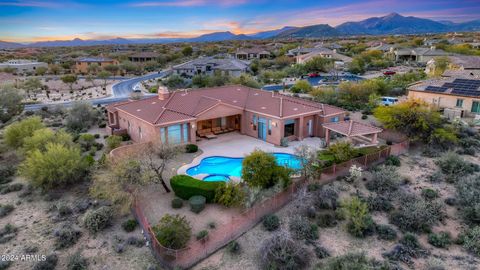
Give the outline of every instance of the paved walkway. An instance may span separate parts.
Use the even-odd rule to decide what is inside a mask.
[[[306,138],[302,141],[296,141],[290,142],[288,147],[280,147],[264,141],[236,132],[229,133],[220,135],[215,139],[208,140],[204,139],[198,143],[199,148],[204,152],[197,157],[189,164],[187,164],[179,168],[177,172],[179,174],[184,174],[188,168],[198,165],[203,158],[214,156],[243,157],[250,153],[257,148],[267,152],[286,153],[293,154],[295,148],[301,145],[307,145],[319,149],[321,140],[318,137]]]

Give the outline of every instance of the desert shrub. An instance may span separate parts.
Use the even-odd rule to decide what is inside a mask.
[[[389,194],[397,190],[401,183],[401,177],[397,170],[394,166],[378,166],[372,173],[372,178],[366,185],[367,189],[377,192],[379,194]]]
[[[384,164],[387,166],[394,166],[399,167],[401,166],[401,162],[399,158],[396,156],[391,155],[387,157]]]
[[[387,212],[391,211],[394,207],[390,200],[383,196],[369,196],[366,200],[366,202],[370,211],[380,211]]]
[[[390,222],[398,226],[401,230],[413,232],[429,232],[432,226],[442,219],[444,214],[442,205],[434,201],[426,201],[423,199],[413,195],[405,195],[400,198],[399,208],[391,213],[390,218]]]
[[[477,256],[480,256],[480,226],[477,226],[470,229],[463,234],[461,238],[462,244],[464,248],[473,254]]]
[[[446,178],[446,177],[441,170],[437,170],[434,172],[429,176],[428,175],[428,180],[434,183],[436,183],[444,181]]]
[[[55,238],[55,248],[58,249],[68,248],[69,247],[75,245],[78,240],[81,236],[81,231],[75,229],[70,225],[63,225],[55,230],[54,230],[53,234]]]
[[[19,183],[15,183],[13,184],[7,185],[0,187],[0,194],[6,194],[12,192],[14,192],[22,190],[23,186],[23,184]]]
[[[92,233],[96,233],[102,230],[107,227],[110,223],[113,216],[113,212],[111,208],[107,206],[103,206],[95,210],[89,210],[85,215],[83,220],[84,224],[85,227]]]
[[[0,261],[0,270],[4,270],[9,269],[9,268],[12,264],[12,262],[10,261],[4,260],[6,261]]]
[[[242,164],[242,180],[251,187],[255,187],[268,188],[280,183],[285,187],[289,185],[291,180],[289,175],[293,172],[286,167],[281,166],[276,163],[276,160],[273,154],[267,153],[260,150],[255,150],[243,159]]]
[[[449,197],[444,200],[445,204],[449,205],[450,206],[455,206],[457,203],[457,199],[453,197]]]
[[[9,182],[14,175],[16,171],[16,170],[15,166],[1,164],[0,167],[0,184],[4,184]]]
[[[145,244],[145,240],[143,238],[139,238],[132,236],[131,236],[127,238],[126,243],[129,245],[139,247],[143,247]]]
[[[68,258],[67,269],[70,270],[84,270],[88,269],[88,263],[87,259],[82,256],[80,252],[76,252]]]
[[[14,210],[14,206],[10,204],[6,204],[4,205],[0,205],[0,217],[4,217],[6,216]]]
[[[55,269],[58,262],[58,258],[57,255],[53,254],[46,256],[46,258],[44,261],[40,261],[36,263],[33,267],[33,270],[53,270]]]
[[[349,160],[355,157],[357,153],[354,148],[352,144],[348,142],[337,142],[337,143],[329,145],[327,149],[326,148],[326,152],[332,155],[335,163],[341,163]]]
[[[289,222],[289,229],[291,234],[294,239],[303,240],[314,240],[318,239],[318,229],[317,225],[313,224],[310,223],[309,220],[302,216],[298,215],[292,217]]]
[[[381,224],[383,225],[377,225],[376,229],[376,233],[377,233],[379,239],[391,241],[396,239],[397,237],[397,233],[391,226],[385,225]]]
[[[320,269],[325,270],[362,270],[385,269],[391,269],[386,265],[369,258],[363,253],[347,253],[347,254],[331,258],[324,264],[322,266]]]
[[[439,197],[438,192],[432,189],[428,188],[424,188],[421,193],[424,198],[428,200],[432,200]]]
[[[64,217],[70,215],[72,213],[72,209],[68,205],[64,204],[59,204],[61,205],[57,205],[57,208],[59,216]]]
[[[326,185],[328,186],[323,186],[322,188],[315,192],[314,197],[314,205],[319,209],[331,209],[335,210],[337,207],[338,194],[336,190],[331,186]]]
[[[460,178],[456,185],[456,191],[457,195],[456,198],[460,207],[460,210],[465,220],[470,223],[476,224],[480,224],[480,176],[476,175]]]
[[[334,213],[322,213],[318,215],[317,216],[317,225],[320,227],[324,228],[328,227],[332,227],[336,226],[338,222],[337,223],[336,217]]]
[[[179,198],[174,198],[173,200],[172,198],[171,204],[172,208],[177,209],[181,208],[183,205],[183,200]]]
[[[227,246],[227,251],[231,254],[238,254],[241,252],[241,248],[240,244],[237,241],[233,240],[235,241],[231,241]]]
[[[35,131],[41,129],[45,127],[42,122],[41,118],[37,116],[32,116],[18,122],[16,122],[6,127],[4,133],[4,140],[7,145],[14,148],[18,148],[22,147],[24,142],[25,138],[31,137]]]
[[[196,238],[197,240],[206,239],[207,235],[208,237],[209,232],[207,230],[203,230],[201,231],[196,234]]]
[[[205,197],[198,195],[194,196],[193,196],[189,199],[190,209],[191,211],[198,214],[199,213],[205,208],[205,205],[206,201]]]
[[[158,224],[152,227],[152,229],[155,234],[155,236],[159,242],[161,244],[165,247],[173,249],[180,249],[186,246],[187,243],[191,237],[191,227],[185,216],[176,215],[172,215],[166,214],[160,220]]]
[[[95,137],[93,134],[85,133],[83,134],[81,134],[76,142],[80,145],[81,149],[85,152],[88,151],[94,146],[95,142]]]
[[[187,153],[196,153],[198,150],[198,146],[194,144],[187,144],[185,147],[186,154]]]
[[[120,146],[123,140],[121,136],[115,135],[113,135],[106,138],[105,142],[106,140],[107,151],[110,151]]]
[[[312,192],[319,190],[322,186],[318,183],[311,183],[307,185],[307,191]]]
[[[18,232],[18,228],[13,225],[9,223],[4,226],[4,227],[0,229],[0,244],[2,244],[8,242],[14,238],[15,238]]]
[[[368,119],[368,115],[362,114],[361,119],[365,120]]]
[[[277,215],[272,214],[271,215],[267,215],[263,217],[262,223],[264,227],[267,231],[273,231],[277,230],[280,226],[280,220]]]
[[[138,224],[138,223],[136,219],[128,219],[122,223],[122,227],[126,232],[130,232],[134,231]]]
[[[447,182],[453,183],[465,176],[469,175],[478,170],[477,166],[469,162],[465,161],[462,157],[455,153],[451,152],[447,152],[440,157],[436,162],[442,172],[446,177]]]
[[[207,203],[213,202],[215,197],[215,192],[219,186],[225,183],[222,181],[202,181],[194,178],[187,175],[176,175],[170,179],[170,183],[175,195],[185,200],[187,200],[196,195],[200,195],[206,198]]]
[[[413,258],[418,258],[427,254],[427,252],[420,245],[416,236],[410,233],[406,233],[400,241],[400,243],[394,247],[391,251],[384,253],[383,256],[393,261],[399,261],[411,266],[413,263]]]
[[[342,213],[343,213],[347,220],[347,231],[352,235],[356,237],[364,237],[373,233],[374,227],[374,223],[368,211],[368,207],[366,203],[362,202],[358,197],[352,197],[351,199],[343,201],[341,204]]]
[[[308,251],[301,245],[297,242],[293,240],[287,232],[279,231],[269,238],[263,241],[260,253],[263,269],[293,270],[294,269],[303,269],[308,266],[310,259]]]
[[[69,130],[77,132],[81,132],[86,130],[98,121],[98,112],[92,106],[92,105],[87,102],[74,102],[68,111],[66,118],[66,125]]]
[[[243,205],[246,195],[240,183],[229,182],[225,183],[226,184],[219,185],[215,192],[215,196],[214,201],[218,203],[227,207],[233,207]]]
[[[314,250],[313,248],[315,255],[316,255],[318,259],[323,259],[329,257],[330,257],[330,253],[327,249],[322,246],[315,245]]]
[[[428,243],[429,243],[434,246],[440,248],[444,248],[448,247],[451,243],[452,242],[450,234],[447,232],[441,232],[437,234],[433,233],[430,233],[428,236]]]

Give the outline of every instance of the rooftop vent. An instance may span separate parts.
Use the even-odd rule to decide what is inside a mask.
[[[261,109],[265,110],[267,108],[265,107],[261,107]]]
[[[139,112],[142,110],[140,109],[135,110],[138,112]]]
[[[233,103],[237,103],[238,101],[237,100],[233,100]]]
[[[297,108],[292,109],[295,111],[296,111],[299,109]]]

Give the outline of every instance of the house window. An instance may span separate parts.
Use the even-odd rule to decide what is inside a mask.
[[[221,127],[222,125],[222,118],[217,118],[216,121],[216,127]]]
[[[183,142],[188,142],[189,135],[188,128],[189,125],[187,124],[183,124]]]
[[[166,131],[165,133],[166,128],[162,127],[161,129],[160,127],[160,139],[162,143],[167,143],[166,138]]]
[[[167,128],[168,144],[178,144],[182,142],[181,129],[181,125],[171,125],[173,126],[168,126]]]
[[[471,112],[473,113],[480,114],[480,101],[473,101],[472,103],[472,107]]]
[[[463,106],[463,99],[457,99],[456,102],[456,107],[462,108]]]
[[[222,127],[226,127],[227,126],[226,121],[226,117],[222,117],[221,120],[221,125]]]
[[[330,119],[332,123],[333,122],[339,122],[339,117],[337,116],[338,117],[333,117]]]
[[[258,116],[254,115],[253,114],[252,119],[253,130],[256,130],[257,128],[257,117]]]
[[[293,136],[295,133],[295,120],[286,120],[284,126],[284,137],[286,137]]]
[[[270,122],[272,122],[269,118],[268,123],[268,135],[271,135],[272,131],[272,123]]]

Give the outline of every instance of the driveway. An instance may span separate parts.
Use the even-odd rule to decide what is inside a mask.
[[[216,139],[207,140],[203,139],[197,143],[198,147],[204,152],[194,159],[191,164],[186,164],[180,167],[177,172],[179,174],[184,174],[188,168],[198,165],[203,158],[213,156],[244,157],[256,149],[262,150],[266,152],[285,153],[293,154],[295,148],[301,145],[307,145],[320,150],[320,145],[321,139],[317,137],[307,138],[301,141],[296,141],[290,142],[288,147],[280,147],[264,141],[236,132],[219,135]]]

